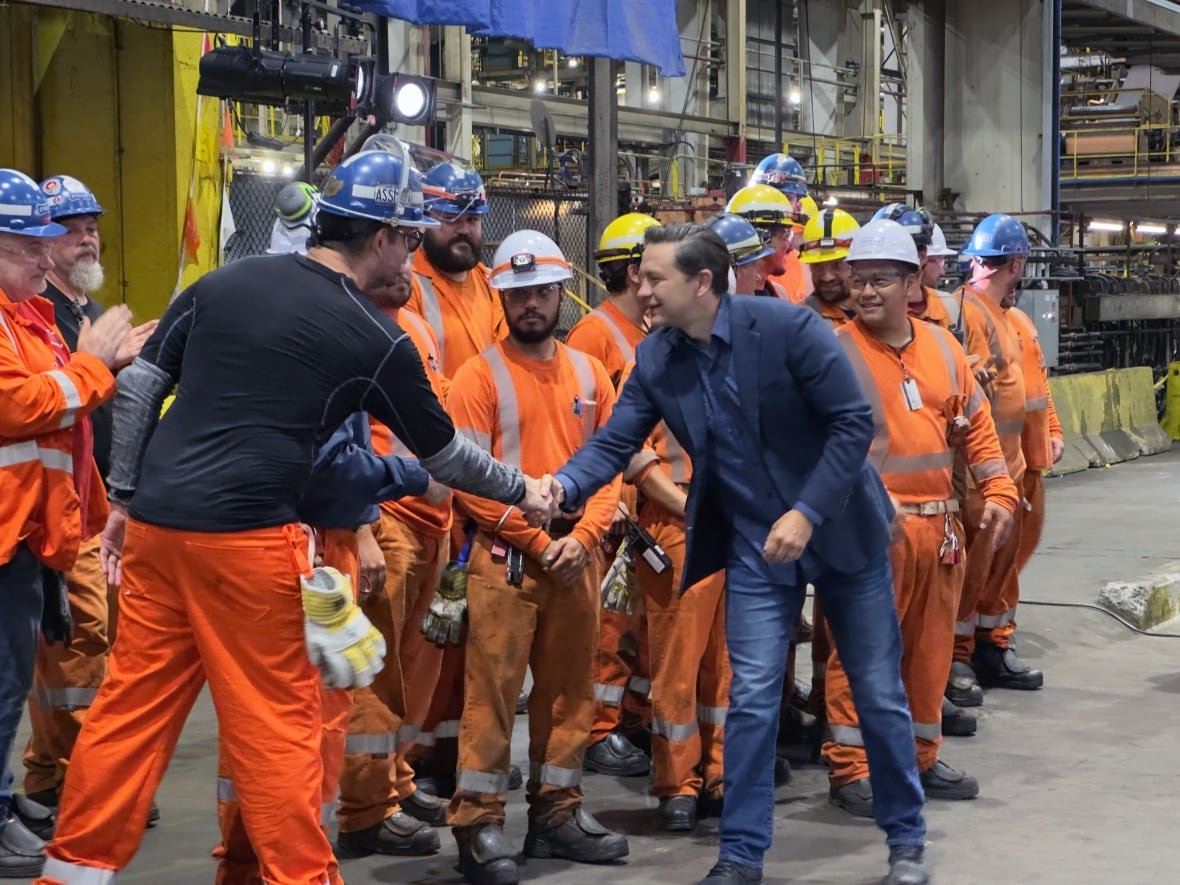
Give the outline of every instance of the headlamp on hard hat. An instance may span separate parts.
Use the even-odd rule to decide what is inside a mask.
[[[510,260],[510,264],[512,272],[518,274],[533,271],[536,267],[536,257],[531,253],[524,252],[512,256]]]

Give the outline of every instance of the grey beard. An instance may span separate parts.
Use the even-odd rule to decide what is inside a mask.
[[[80,260],[73,265],[68,274],[68,282],[75,290],[85,295],[91,294],[102,288],[105,278],[103,267],[97,260]]]

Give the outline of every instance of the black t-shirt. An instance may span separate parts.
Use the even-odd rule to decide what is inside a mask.
[[[92,323],[103,313],[103,308],[92,298],[88,298],[86,305],[78,305],[50,282],[43,295],[53,303],[56,324],[71,352],[76,351],[81,321],[84,316],[89,318]],[[101,476],[105,479],[109,471],[112,421],[112,403],[108,401],[90,414],[94,440],[94,457]]]
[[[413,343],[397,325],[371,304],[346,277],[300,255],[245,258],[201,278],[177,297],[140,355],[179,383],[175,402],[161,420],[147,446],[130,512],[139,521],[182,530],[221,532],[267,527],[295,521],[318,446],[354,411],[370,411],[415,453],[426,458],[442,450],[454,437],[454,427],[432,391]]]

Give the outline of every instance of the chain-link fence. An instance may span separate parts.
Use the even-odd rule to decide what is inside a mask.
[[[230,182],[229,201],[235,227],[235,231],[226,242],[224,264],[241,258],[265,253],[268,247],[275,217],[274,206],[278,192],[289,182],[285,179],[244,172],[236,172]]]

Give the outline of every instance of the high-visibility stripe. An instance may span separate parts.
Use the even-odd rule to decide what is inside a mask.
[[[973,635],[976,624],[975,619],[973,618],[970,620],[956,622],[954,631],[955,635],[962,636],[969,636]]]
[[[579,383],[580,394],[583,402],[597,402],[597,380],[588,356],[580,351],[567,347],[564,352],[568,355],[571,362]],[[587,441],[593,434],[596,428],[589,426],[584,426],[584,436]]]
[[[460,770],[456,785],[458,791],[472,793],[499,794],[507,792],[508,782],[508,773],[495,773],[467,770]]]
[[[217,780],[217,797],[218,801],[229,802],[238,802],[238,798],[232,780],[219,777]]]
[[[399,737],[394,733],[371,733],[367,734],[347,734],[345,744],[345,754],[365,754],[379,756],[390,755],[396,752]]]
[[[47,469],[59,470],[73,474],[73,459],[71,454],[60,450],[37,445],[32,439],[0,446],[0,469],[38,461]]]
[[[12,345],[14,351],[19,355],[20,353],[20,349],[14,334],[11,329],[5,316],[0,312],[0,327],[2,327]]]
[[[715,707],[702,705],[698,705],[697,712],[698,721],[709,725],[720,726],[724,725],[727,717],[728,707]]]
[[[952,467],[954,462],[954,454],[950,449],[928,454],[901,456],[889,455],[880,469],[881,473],[905,474],[920,473],[933,470],[940,470]]]
[[[627,691],[633,692],[642,695],[650,695],[651,689],[651,681],[647,678],[636,676],[632,676],[629,680],[627,686]]]
[[[416,724],[403,724],[399,729],[397,735],[397,740],[400,746],[416,742],[421,733],[421,726]]]
[[[999,476],[1008,476],[1008,470],[1007,463],[1002,459],[989,459],[970,466],[971,473],[977,482],[981,482],[987,479]]]
[[[547,764],[530,762],[530,781],[541,784],[563,788],[571,788],[580,784],[582,775],[582,768],[564,768]]]
[[[438,346],[438,353],[439,367],[441,372],[445,351],[445,327],[443,321],[441,308],[437,293],[430,278],[420,273],[416,273],[421,289],[424,319],[435,333]]]
[[[436,331],[426,325],[423,319],[412,312],[412,311],[399,311],[399,323],[405,322],[413,326],[421,338],[427,345],[429,356],[433,357],[436,364],[433,368],[437,372],[442,373],[442,363],[440,350],[442,338]]]
[[[116,880],[117,871],[97,868],[68,862],[50,857],[46,861],[40,875],[44,878],[57,881],[69,885],[112,885]]]
[[[929,723],[925,723],[913,720],[913,730],[916,738],[928,741],[935,742],[939,740],[941,736],[941,722]]]
[[[684,742],[699,733],[699,726],[696,718],[688,723],[673,723],[653,714],[651,726],[652,733],[666,738],[671,742]]]
[[[1026,412],[1045,411],[1048,407],[1048,396],[1039,396],[1026,399]]]
[[[635,351],[629,342],[621,327],[616,322],[609,312],[600,305],[591,312],[603,321],[607,326],[625,362],[629,362],[635,359]]]
[[[947,377],[953,392],[961,389],[961,381],[958,370],[959,365],[955,355],[955,347],[952,347],[953,337],[949,332],[936,325],[930,325],[929,328],[939,346],[947,372]]]
[[[57,708],[69,710],[87,708],[92,705],[97,695],[97,688],[83,687],[63,687],[51,689],[38,689],[35,694],[37,705],[43,709]]]
[[[456,427],[457,432],[466,437],[483,450],[492,453],[492,439],[491,434],[468,427]]]
[[[976,382],[968,399],[966,410],[966,416],[970,418],[982,407],[986,399],[983,389]]]
[[[616,707],[620,705],[625,690],[625,686],[621,686],[597,683],[594,683],[594,693],[595,701],[604,703],[608,706]]]
[[[1016,612],[1016,608],[1010,608],[1004,612],[997,614],[978,614],[976,620],[977,626],[987,629],[997,628],[1005,625],[1011,622],[1014,618]]]
[[[1018,419],[1006,421],[996,421],[996,431],[998,436],[1016,436],[1021,434],[1023,429],[1024,423],[1024,419]]]
[[[433,731],[420,731],[415,742],[420,747],[427,748],[435,746],[435,735]]]
[[[490,367],[497,397],[498,411],[498,434],[501,445],[500,460],[506,463],[519,468],[521,464],[520,414],[516,391],[508,366],[499,345],[494,345],[482,352],[482,357]]]
[[[82,408],[82,400],[79,391],[71,378],[63,371],[56,369],[45,373],[57,383],[62,392],[67,409],[71,411],[76,411]]]
[[[866,360],[850,335],[840,335],[838,338],[851,364],[862,391],[872,410],[874,426],[874,435],[870,445],[868,460],[880,471],[888,455],[888,433],[880,393]]]
[[[445,720],[438,723],[435,728],[434,733],[436,739],[453,739],[459,736],[461,720]]]
[[[829,722],[829,726],[832,736],[834,742],[840,744],[848,746],[864,746],[861,731],[858,727],[830,724]]]

